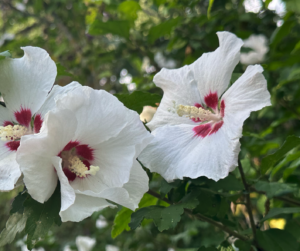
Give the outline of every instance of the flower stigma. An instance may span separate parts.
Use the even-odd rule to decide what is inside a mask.
[[[208,110],[204,109],[201,107],[192,106],[178,105],[176,111],[179,117],[186,116],[187,118],[194,119],[198,119],[201,121],[208,121],[217,122],[222,120],[222,118],[218,112],[215,114]]]
[[[2,141],[9,141],[20,140],[21,137],[26,134],[27,130],[28,129],[24,126],[18,125],[11,126],[13,125],[8,125],[4,127],[2,126],[0,126],[0,137]]]

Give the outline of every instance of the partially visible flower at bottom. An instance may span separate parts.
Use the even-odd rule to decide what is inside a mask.
[[[53,193],[59,179],[61,190],[61,207],[60,214],[62,221],[80,221],[89,216],[94,212],[109,206],[114,207],[115,205],[107,201],[108,200],[134,210],[145,192],[148,190],[148,176],[135,158],[152,139],[151,135],[144,127],[137,113],[128,109],[112,95],[102,90],[97,91],[87,87],[80,87],[59,97],[56,103],[56,110],[47,112],[44,123],[39,134],[23,136],[17,155],[17,160],[24,175],[24,182],[30,195],[40,203],[47,201]]]
[[[112,245],[106,245],[105,247],[105,251],[120,251],[119,247]]]
[[[78,250],[79,251],[88,251],[92,250],[92,249],[95,245],[96,244],[96,240],[93,238],[88,237],[84,236],[80,236],[76,237],[76,243]]]

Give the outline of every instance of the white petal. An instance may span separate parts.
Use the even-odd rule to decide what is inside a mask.
[[[56,110],[48,113],[45,118],[45,122],[39,134],[29,135],[22,137],[20,146],[17,152],[17,160],[24,175],[24,181],[29,193],[33,198],[41,203],[48,200],[56,188],[57,182],[57,175],[52,163],[52,157],[57,155],[72,138],[75,132],[77,124],[76,118],[74,116],[71,111],[65,110]]]
[[[217,93],[219,98],[227,88],[229,84],[233,70],[238,63],[240,58],[240,49],[243,44],[243,41],[230,32],[217,32],[218,37],[220,46],[213,52],[203,54],[199,59],[189,66],[193,71],[195,80],[196,80],[201,97],[201,101],[204,103],[205,96],[211,93]]]
[[[14,120],[13,113],[8,109],[7,108],[0,105],[0,126],[5,126],[5,122],[12,122]]]
[[[248,66],[245,72],[225,93],[222,98],[225,104],[225,108],[224,113],[225,113],[224,122],[229,125],[229,129],[228,133],[231,138],[237,138],[242,136],[242,127],[244,122],[250,115],[251,111],[256,111],[262,109],[263,107],[271,105],[270,100],[270,94],[267,89],[267,83],[262,73],[263,69],[259,64],[254,66]]]
[[[71,206],[65,211],[61,211],[60,214],[61,218],[63,222],[69,221],[78,222],[92,215],[92,213],[93,213],[102,209],[109,206],[114,208],[114,205],[109,203],[105,199],[97,198],[81,194],[76,194],[76,196],[75,203]]]
[[[124,187],[128,192],[131,200],[134,206],[134,208],[137,208],[140,201],[143,196],[149,189],[148,182],[149,184],[149,179],[147,174],[143,169],[141,165],[135,159],[131,172],[129,182],[124,185]]]
[[[201,99],[197,87],[197,83],[195,82],[193,74],[188,66],[183,67],[178,69],[169,70],[164,68],[158,73],[154,77],[154,82],[157,86],[162,88],[164,92],[164,95],[160,104],[153,118],[150,123],[147,123],[147,126],[152,130],[157,128],[166,124],[175,125],[184,123],[189,124],[193,124],[193,121],[187,118],[183,117],[179,117],[176,112],[175,106],[180,104],[185,105],[189,105],[193,106],[197,103],[201,103]]]
[[[94,238],[90,238],[85,236],[80,236],[76,237],[76,243],[78,250],[79,251],[88,251],[92,250],[92,249],[95,245],[96,244],[96,240]]]
[[[9,191],[14,189],[14,186],[18,180],[18,179],[21,175],[21,172],[18,164],[16,161],[16,153],[10,153],[8,156],[0,161],[0,191]]]
[[[40,48],[27,46],[22,48],[24,51],[24,57],[16,59],[6,58],[5,60],[1,60],[0,65],[0,85],[1,93],[9,110],[16,112],[21,110],[21,108],[26,109],[30,109],[32,115],[39,109],[45,100],[54,83],[57,72],[56,66],[46,51]]]
[[[232,170],[232,165],[236,163],[236,151],[239,150],[236,146],[239,144],[238,139],[231,139],[227,134],[227,129],[225,124],[215,133],[202,138],[194,135],[193,126],[188,125],[170,126],[164,126],[155,130],[153,133],[155,137],[154,141],[146,147],[139,157],[140,161],[153,172],[156,172],[162,175],[167,181],[171,181],[175,179],[183,179],[183,177],[198,178],[196,177],[205,176],[216,181],[227,176],[228,172]]]
[[[75,89],[82,86],[80,83],[74,81],[69,84],[65,86],[54,85],[50,93],[47,97],[44,103],[41,108],[37,111],[37,114],[40,114],[42,118],[43,120],[45,115],[48,111],[55,109],[55,100],[60,96],[58,95],[62,95],[74,90]]]
[[[77,88],[71,92],[61,96],[57,101],[58,107],[70,109],[76,115],[78,122],[78,128],[74,140],[78,141],[82,144],[96,145],[118,134],[126,125],[128,121],[124,121],[126,109],[123,105],[117,98],[103,90],[94,90],[89,87],[85,86]]]
[[[91,191],[86,191],[82,192],[77,190],[78,193],[84,194],[95,197],[104,198],[126,207],[132,210],[134,210],[137,208],[140,201],[143,196],[149,189],[148,184],[149,180],[147,175],[139,163],[135,160],[130,174],[130,178],[128,182],[122,188],[118,187],[112,188],[108,188],[104,190],[99,193],[95,193]]]
[[[74,190],[69,183],[68,179],[65,175],[62,169],[62,159],[59,157],[55,157],[52,157],[52,163],[55,168],[56,172],[60,182],[61,198],[61,211],[63,211],[67,210],[70,206],[74,204],[75,200],[75,192]]]
[[[127,123],[126,127],[118,134],[114,137],[93,147],[95,150],[95,158],[93,165],[99,166],[100,170],[94,179],[98,179],[99,185],[104,184],[108,187],[121,187],[128,182],[132,166],[137,156],[148,144],[153,138],[153,137],[145,128],[139,118],[138,114],[130,110],[124,110],[124,123]],[[98,190],[98,192],[102,190]]]

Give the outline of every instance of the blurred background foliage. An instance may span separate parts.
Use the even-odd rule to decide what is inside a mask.
[[[113,94],[127,94],[137,90],[162,95],[162,91],[152,83],[153,76],[163,67],[174,68],[192,63],[204,53],[215,50],[218,46],[217,31],[230,31],[245,40],[254,34],[265,36],[265,52],[258,52],[262,57],[255,62],[263,65],[273,105],[253,114],[245,123],[242,141],[241,161],[252,190],[251,199],[257,229],[264,230],[271,228],[284,229],[281,233],[269,232],[276,245],[263,250],[299,250],[300,234],[300,189],[300,149],[293,139],[285,144],[286,150],[282,153],[276,152],[290,134],[300,136],[300,2],[296,0],[213,0],[75,0],[0,0],[0,51],[9,50],[15,58],[23,55],[20,47],[30,45],[45,48],[58,66],[57,84],[65,85],[73,81],[99,89],[104,89]],[[66,223],[50,232],[46,239],[37,244],[47,250],[64,250],[67,244],[73,250],[77,250],[75,243],[76,236],[81,235],[96,238],[96,244],[93,250],[110,250],[105,247],[109,244],[123,250],[154,251],[207,250],[234,250],[227,240],[227,235],[217,228],[205,222],[198,221],[185,215],[174,229],[160,232],[151,220],[144,220],[141,227],[134,231],[127,231],[131,212],[121,208],[113,209],[108,208],[79,223]],[[201,178],[192,181],[188,179],[169,185],[158,175],[148,173],[151,179],[150,186],[152,190],[166,194],[167,198],[175,203],[191,190],[197,190],[200,204],[198,211],[245,235],[252,235],[249,231],[249,215],[245,209],[243,190],[239,172],[235,170],[224,183],[217,183]],[[11,201],[18,191],[0,194],[0,227],[2,230],[8,217]],[[4,246],[0,250],[26,250],[22,243],[24,235],[18,234],[15,243]],[[143,199],[144,206],[157,205],[165,206],[167,204],[147,194]],[[273,208],[294,208],[291,212],[281,211],[264,222],[260,220]],[[245,70],[248,63],[239,63],[232,74],[232,84]],[[266,156],[275,152],[276,158],[271,164],[266,164],[261,160]],[[287,247],[275,241],[282,240],[287,232],[290,238],[288,242],[295,245]],[[242,49],[242,53],[249,53],[258,48],[249,46]],[[118,215],[112,235],[115,239],[111,237],[112,224],[118,211]],[[240,246],[240,250],[250,250]]]

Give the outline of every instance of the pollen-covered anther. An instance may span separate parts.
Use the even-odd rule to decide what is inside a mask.
[[[97,166],[90,166],[90,171],[84,164],[80,159],[78,156],[73,156],[68,160],[69,162],[69,167],[70,171],[74,173],[79,177],[84,178],[88,175],[94,175],[99,171],[99,167]]]
[[[11,141],[20,139],[23,135],[25,135],[27,131],[27,128],[23,126],[19,125],[13,125],[15,126],[9,125],[4,127],[2,125],[0,128],[0,137],[2,141]]]
[[[189,118],[197,118],[201,120],[206,120],[211,116],[209,115],[213,115],[211,112],[200,107],[201,108],[198,108],[194,106],[190,106],[178,105],[177,110],[177,114],[181,117],[185,115]]]

